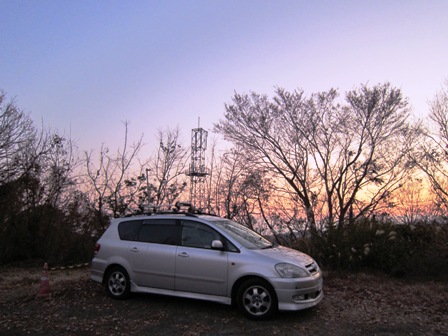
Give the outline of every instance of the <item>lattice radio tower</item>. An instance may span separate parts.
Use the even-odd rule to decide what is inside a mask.
[[[198,128],[192,129],[191,138],[191,162],[186,175],[190,177],[190,202],[196,209],[203,210],[205,206],[206,181],[206,176],[209,175],[209,171],[205,166],[205,153],[207,146],[207,138],[208,132],[199,126],[199,119],[198,122]]]

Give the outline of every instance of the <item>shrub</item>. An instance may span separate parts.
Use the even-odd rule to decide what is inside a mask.
[[[313,256],[325,268],[336,270],[377,270],[394,275],[433,276],[448,276],[448,225],[437,223],[416,223],[409,225],[396,224],[389,222],[381,222],[366,219],[347,226],[342,230],[331,228],[316,236],[299,240],[295,247]]]

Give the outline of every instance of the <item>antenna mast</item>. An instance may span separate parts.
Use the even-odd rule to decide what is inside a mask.
[[[200,118],[198,118],[198,128],[192,129],[191,138],[191,161],[189,169],[185,174],[190,177],[190,203],[198,209],[203,209],[205,200],[205,179],[208,174],[209,176],[209,170],[205,166],[205,152],[207,148],[207,140],[208,132],[200,127]]]

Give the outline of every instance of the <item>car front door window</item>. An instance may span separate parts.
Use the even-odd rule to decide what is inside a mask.
[[[212,240],[220,240],[220,237],[218,233],[210,228],[200,223],[191,222],[187,222],[183,224],[182,233],[182,246],[191,247],[210,249],[212,248]]]

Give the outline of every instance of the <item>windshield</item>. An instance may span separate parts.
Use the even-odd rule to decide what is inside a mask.
[[[274,245],[272,243],[257,233],[246,227],[230,220],[225,219],[213,220],[213,222],[220,228],[246,248],[251,249],[263,249],[272,247]]]

